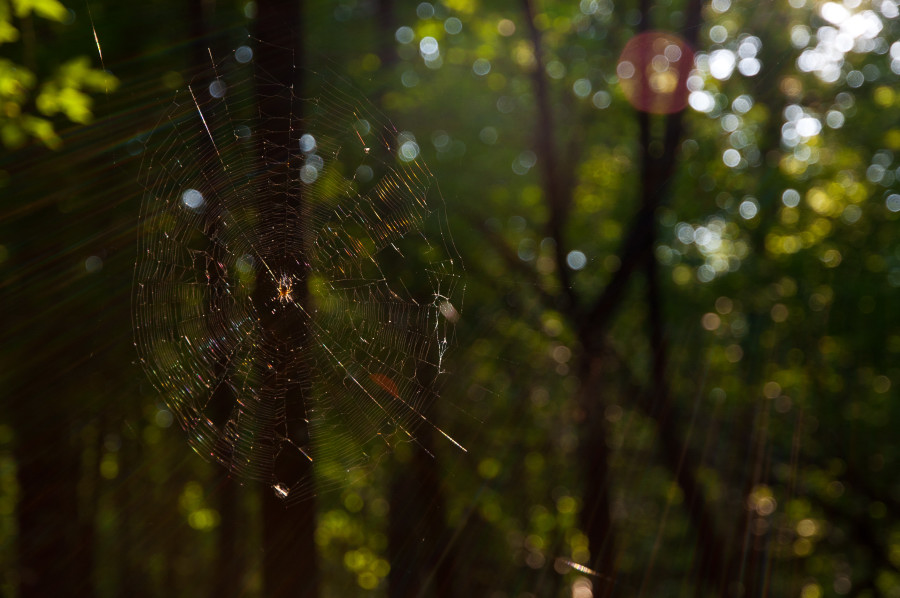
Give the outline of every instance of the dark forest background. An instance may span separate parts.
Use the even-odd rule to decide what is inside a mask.
[[[900,337],[900,90],[900,26],[896,1],[584,0],[580,2],[347,0],[341,2],[113,1],[0,0],[0,397],[0,593],[5,596],[415,596],[516,598],[554,596],[900,596],[900,445],[897,440]],[[138,181],[144,143],[173,97],[208,60],[245,44],[249,35],[294,46],[304,65],[348,80],[402,130],[411,131],[440,187],[455,244],[464,263],[466,292],[430,419],[467,447],[465,454],[422,425],[418,445],[401,445],[370,474],[286,512],[266,485],[235,479],[191,451],[166,401],[139,366],[132,338],[132,287],[142,189]],[[651,64],[663,89],[676,74],[690,102],[638,111],[619,57],[628,40],[647,31],[668,31],[694,52],[695,69],[686,81],[668,62]]]

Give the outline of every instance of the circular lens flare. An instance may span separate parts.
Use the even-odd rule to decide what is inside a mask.
[[[628,41],[619,58],[617,71],[619,82],[628,101],[638,110],[655,114],[671,114],[682,110],[687,106],[689,93],[686,82],[693,65],[693,52],[687,42],[673,33],[657,31],[651,31],[636,35]]]

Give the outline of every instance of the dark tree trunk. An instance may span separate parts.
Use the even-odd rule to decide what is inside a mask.
[[[376,22],[378,30],[378,54],[383,66],[387,67],[396,64],[398,58],[394,43],[394,33],[396,29],[396,21],[393,0],[377,0],[376,18]]]
[[[611,516],[609,454],[603,402],[599,400],[598,389],[601,383],[601,359],[597,356],[585,355],[579,374],[579,406],[583,419],[581,424],[579,454],[584,482],[581,524],[587,538],[591,553],[591,567],[600,575],[595,586],[595,595],[599,597],[610,596],[616,579],[615,562],[615,536]]]
[[[447,544],[447,531],[444,519],[444,503],[438,471],[433,457],[423,449],[433,452],[433,430],[423,429],[415,434],[421,447],[414,446],[408,460],[398,464],[392,480],[390,492],[389,551],[391,566],[388,582],[388,595],[392,598],[414,598],[424,596],[449,597],[454,595],[451,571],[454,564],[452,546]]]
[[[116,543],[119,549],[121,561],[121,574],[118,595],[124,598],[149,598],[153,593],[145,555],[142,549],[153,544],[148,540],[147,511],[142,504],[142,498],[146,490],[141,484],[143,477],[140,472],[145,456],[142,447],[133,432],[133,426],[142,420],[141,406],[136,402],[123,411],[127,427],[120,428],[122,432],[121,446],[117,452],[118,474],[115,484],[115,502],[116,520],[118,524]],[[184,544],[176,538],[172,543],[176,555]],[[183,531],[182,524],[177,527],[176,534]],[[170,555],[170,564],[178,560]],[[174,590],[174,584],[168,588]]]
[[[270,121],[265,131],[261,149],[271,176],[287,186],[290,179],[288,159],[293,142],[291,131],[300,127],[284,126],[288,118],[298,119],[298,105],[284,91],[289,88],[298,94],[303,87],[302,70],[295,67],[304,63],[302,48],[302,1],[264,0],[259,2],[256,34],[264,43],[259,45],[256,55],[257,67],[268,74],[273,82],[258,89],[260,113]],[[312,598],[318,594],[318,577],[314,536],[316,524],[315,502],[310,499],[288,509],[272,488],[262,488],[263,548],[263,593],[269,598]],[[308,324],[296,310],[272,312],[266,307],[277,293],[276,282],[266,270],[259,274],[254,298],[262,317],[263,334],[269,336],[278,347],[278,356],[262,392],[284,401],[290,436],[298,440],[306,436],[302,414],[304,401],[309,390],[309,375],[291,354],[295,351],[301,351],[308,335]],[[291,186],[292,193],[273,191],[271,196],[259,198],[269,209],[261,210],[261,227],[290,226],[294,237],[303,230],[303,222],[266,222],[267,217],[302,219],[305,211],[299,188]],[[272,271],[293,276],[293,300],[301,306],[308,306],[307,273],[304,269],[305,259],[300,255],[288,255],[287,247],[265,248]],[[275,462],[276,474],[280,479],[298,480],[311,476],[311,463],[300,458],[286,463]],[[272,205],[283,205],[284,210],[271,210]],[[300,238],[299,248],[307,241]]]
[[[213,567],[212,583],[210,587],[210,598],[235,598],[243,594],[244,569],[246,564],[239,540],[238,523],[242,516],[239,495],[241,488],[237,481],[232,478],[230,470],[216,468],[214,473],[219,481],[210,498],[220,514],[220,522]],[[210,399],[212,418],[222,426],[232,414],[232,410],[235,403],[235,397],[230,385],[220,384],[215,389]],[[217,242],[213,249],[213,259],[211,263],[223,263],[225,259],[225,249]],[[211,289],[219,289],[216,278],[220,276],[218,268],[210,266],[207,271]],[[222,358],[216,365],[216,378],[223,378],[228,375],[226,359]],[[208,308],[212,313],[216,308],[218,302],[227,298],[212,295]],[[211,230],[207,232],[211,238],[218,238],[216,231]],[[215,226],[215,222],[210,222],[208,226]]]
[[[651,152],[650,114],[638,112],[642,154],[641,183],[641,202],[618,253],[620,265],[600,295],[588,302],[577,296],[570,282],[565,263],[566,246],[564,234],[571,206],[574,176],[563,171],[556,157],[559,151],[542,58],[542,37],[534,22],[535,11],[531,0],[520,0],[535,52],[533,87],[537,103],[536,132],[545,201],[549,211],[547,232],[556,242],[557,269],[562,291],[554,295],[543,291],[542,299],[566,314],[575,330],[583,353],[579,375],[579,405],[582,415],[579,454],[585,478],[581,521],[589,541],[593,568],[609,582],[597,590],[602,597],[612,592],[615,575],[614,531],[610,514],[609,453],[599,389],[600,381],[599,366],[606,350],[606,337],[634,274],[645,268],[649,279],[654,361],[649,395],[637,403],[657,422],[661,437],[664,461],[685,494],[691,520],[697,532],[703,569],[701,575],[708,589],[717,589],[717,580],[709,572],[721,568],[727,560],[722,542],[695,477],[695,469],[676,430],[676,414],[665,376],[666,359],[661,309],[653,255],[655,212],[668,196],[676,162],[677,150],[682,138],[682,112],[666,116],[664,138],[656,141],[662,151]],[[689,45],[695,46],[701,15],[701,3],[697,0],[688,0],[684,37]],[[639,6],[642,17],[639,30],[649,30],[650,0],[641,0]],[[576,143],[570,149],[568,163],[575,163]]]
[[[216,545],[209,596],[217,598],[232,598],[242,594],[245,562],[242,557],[238,540],[238,521],[241,516],[239,494],[240,487],[227,470],[217,470],[218,483],[210,498],[220,514],[220,524],[217,529],[218,539]],[[188,18],[191,41],[191,69],[200,70],[209,68],[210,62],[219,53],[214,51],[210,54],[213,31],[212,20],[215,7],[215,0],[191,0],[188,6]],[[223,384],[216,387],[210,400],[212,408],[211,416],[217,424],[222,425],[230,417],[235,398],[229,386]],[[210,281],[210,289],[220,289],[219,281],[221,273],[212,263],[224,263],[226,259],[225,247],[214,241],[212,260],[207,268],[207,275]],[[207,238],[220,239],[219,222],[213,218],[207,218],[205,225]],[[216,378],[224,378],[227,374],[227,360],[222,356],[216,366]],[[212,314],[226,297],[213,294],[209,300],[208,312]]]
[[[452,570],[455,562],[453,544],[450,540],[444,515],[445,507],[439,472],[434,456],[434,430],[428,425],[422,425],[416,433],[417,443],[413,445],[407,461],[396,462],[389,489],[390,513],[388,536],[389,540],[388,548],[391,567],[388,579],[388,595],[392,598],[413,598],[423,596],[448,597],[453,596]],[[377,0],[376,24],[378,37],[379,56],[383,66],[390,66],[398,62],[394,41],[396,22],[393,0]],[[420,382],[426,386],[431,384],[437,371],[420,371]]]
[[[92,543],[81,537],[79,522],[77,487],[80,469],[78,444],[71,442],[69,420],[60,407],[67,399],[62,387],[39,388],[26,384],[14,388],[14,413],[17,435],[15,452],[18,469],[19,499],[17,521],[19,596],[25,598],[52,596],[86,597],[92,595]],[[35,383],[46,379],[35,371],[32,379]]]
[[[246,563],[239,539],[237,519],[242,514],[239,501],[240,485],[226,473],[220,473],[220,483],[212,498],[220,514],[220,520],[212,580],[209,596],[213,598],[236,598],[244,593],[243,582]]]
[[[78,368],[71,367],[75,350],[64,331],[75,329],[82,315],[67,296],[68,262],[56,260],[66,252],[65,243],[40,250],[28,245],[20,247],[7,267],[9,285],[0,285],[4,333],[8,362],[14,365],[3,388],[5,416],[15,431],[14,448],[19,494],[16,514],[19,596],[25,598],[60,596],[88,597],[93,594],[93,536],[85,530],[80,518],[78,485],[81,475],[82,448],[79,425],[81,418],[78,389],[85,383]],[[21,239],[46,239],[47,231],[62,229],[61,216],[39,211],[33,219],[16,223],[26,232],[18,234]],[[48,280],[64,281],[52,288],[30,287],[34,263],[48,263],[44,277]]]

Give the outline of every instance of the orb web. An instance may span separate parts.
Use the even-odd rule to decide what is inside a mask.
[[[252,40],[199,74],[176,97],[148,138],[140,175],[145,191],[141,209],[133,299],[134,340],[143,367],[199,453],[220,463],[238,476],[263,481],[289,501],[341,484],[349,474],[368,471],[397,442],[415,442],[416,429],[425,424],[460,446],[428,418],[427,411],[437,396],[443,359],[462,300],[462,266],[451,239],[436,182],[421,158],[412,135],[397,131],[360,93],[338,78],[294,69],[307,93],[278,81],[256,62],[254,50],[279,51],[292,66],[292,53]]]

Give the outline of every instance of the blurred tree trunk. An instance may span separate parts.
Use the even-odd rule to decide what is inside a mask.
[[[316,516],[315,502],[311,499],[288,509],[272,488],[262,487],[263,550],[263,587],[266,598],[304,598],[318,596],[318,577],[315,540]],[[263,0],[258,3],[256,35],[263,41],[256,54],[257,67],[268,74],[279,90],[258,89],[260,112],[272,119],[302,118],[283,91],[290,88],[297,94],[303,89],[302,72],[303,56],[303,2],[285,0]],[[295,311],[271,317],[261,308],[264,316],[261,323],[265,331],[276,339],[283,338],[290,331],[292,346],[285,345],[280,348],[281,363],[274,363],[274,373],[264,385],[264,390],[282,396],[286,405],[288,426],[305,427],[302,404],[309,389],[309,374],[287,356],[294,350],[301,350],[308,335],[308,325]],[[287,162],[292,140],[289,126],[268,126],[261,140],[269,168],[289,177]],[[296,270],[305,263],[303,256],[288,256],[286,249],[280,251],[276,248],[270,264],[275,272],[291,272],[295,277],[293,299],[303,306],[308,305],[307,272]],[[298,187],[293,194],[273,192],[272,196],[260,198],[261,202],[285,204],[285,212],[301,218],[305,211]],[[262,307],[276,295],[275,283],[265,270],[257,278],[256,303]],[[283,465],[291,471],[278,471],[286,478],[297,480],[311,475],[312,464],[303,459]],[[291,223],[265,223],[268,214],[282,215],[282,211],[262,210],[263,226],[284,226]],[[302,439],[309,432],[304,429],[291,429],[287,432],[295,439]],[[285,48],[293,51],[293,62],[284,61]],[[303,223],[295,223],[294,230],[303,231]],[[289,387],[278,381],[289,379],[294,381]],[[301,247],[308,241],[301,239],[299,243]]]
[[[65,282],[36,293],[20,280],[18,284],[3,287],[5,323],[4,332],[15,346],[16,366],[9,375],[7,414],[15,431],[14,454],[16,460],[19,495],[16,515],[19,592],[20,598],[39,598],[49,596],[87,597],[93,595],[93,538],[80,523],[78,485],[81,476],[82,448],[80,437],[78,383],[72,380],[77,371],[65,366],[72,362],[69,341],[60,333],[78,326],[59,306],[69,302]],[[65,253],[64,244],[38,249],[29,243],[14,254],[10,264],[11,281],[29,271],[35,263],[48,263],[46,277],[65,281],[70,265],[55,258]],[[41,211],[18,226],[30,233],[20,233],[20,239],[46,240],[46,230],[62,229],[65,216],[53,209]]]
[[[238,521],[241,517],[239,495],[240,485],[232,479],[229,470],[217,469],[215,473],[218,479],[217,487],[210,497],[220,516],[220,523],[217,530],[218,538],[215,549],[212,580],[209,590],[209,598],[232,598],[242,594],[246,563],[242,556],[238,539]],[[215,28],[212,22],[215,9],[215,0],[191,0],[188,5],[188,19],[191,43],[191,68],[198,69],[208,67],[211,59],[210,49]],[[222,427],[231,415],[235,403],[233,393],[228,385],[223,384],[216,387],[210,400],[213,419],[218,426]],[[213,246],[213,261],[208,265],[207,272],[211,289],[219,289],[220,270],[211,264],[226,262],[226,249],[216,241]],[[208,239],[219,239],[220,235],[216,228],[220,225],[216,219],[207,217],[204,223]],[[216,377],[224,378],[228,366],[224,357],[216,365]],[[217,303],[227,298],[213,295],[209,300],[208,310],[211,314],[218,308]],[[212,51],[213,56],[219,56],[218,52]]]
[[[70,430],[66,424],[66,417],[59,415],[55,405],[48,410],[46,392],[51,389],[27,389],[27,385],[19,385],[14,392],[19,397],[15,403],[32,403],[35,409],[16,409],[13,415],[16,422],[17,437],[15,454],[18,467],[19,499],[17,518],[20,597],[25,598],[64,595],[80,597],[92,595],[91,579],[92,575],[91,543],[82,541],[78,519],[78,504],[77,487],[79,472],[78,445],[70,442]],[[43,379],[37,374],[34,380]],[[66,396],[61,391],[58,398]]]
[[[390,514],[388,534],[388,559],[391,564],[388,580],[388,595],[392,598],[411,598],[427,595],[445,597],[454,596],[450,572],[454,563],[452,545],[449,541],[446,522],[444,518],[445,504],[439,473],[434,456],[434,430],[425,423],[416,432],[416,442],[403,459],[396,459],[389,490]],[[379,56],[384,67],[395,65],[398,59],[394,43],[394,34],[396,27],[394,0],[377,0],[375,21],[377,29]],[[432,383],[420,374],[420,383],[427,387]],[[426,374],[433,379],[437,372],[431,371]]]
[[[220,515],[220,519],[211,586],[209,594],[210,598],[229,598],[243,595],[246,562],[239,539],[237,520],[242,514],[240,507],[239,496],[240,485],[226,473],[219,473],[220,481],[217,490],[212,497]]]
[[[391,566],[388,582],[388,595],[392,598],[413,598],[427,595],[441,597],[453,596],[452,580],[448,574],[453,562],[445,553],[446,527],[443,517],[444,505],[438,470],[433,457],[427,454],[424,449],[433,450],[434,435],[431,430],[424,428],[416,432],[416,438],[421,447],[414,446],[407,459],[397,463],[390,488],[389,555]]]
[[[398,57],[394,44],[394,33],[396,29],[396,20],[393,0],[377,0],[376,15],[376,21],[378,32],[378,53],[382,66],[386,67],[395,65]]]
[[[580,432],[579,456],[584,483],[582,494],[583,505],[581,513],[581,525],[588,540],[591,553],[591,568],[603,576],[598,579],[595,588],[595,596],[608,596],[612,589],[615,578],[615,539],[611,515],[609,453],[604,413],[605,405],[599,398],[597,390],[601,383],[601,357],[585,355],[579,368],[579,408],[583,417]]]
[[[148,532],[146,526],[148,509],[141,504],[146,488],[142,487],[141,465],[144,459],[143,449],[135,431],[141,429],[142,411],[140,403],[136,401],[125,409],[123,415],[124,424],[116,425],[117,433],[121,434],[121,444],[116,453],[118,468],[118,474],[115,481],[115,512],[118,525],[116,541],[122,561],[120,582],[117,594],[123,598],[147,598],[152,595],[151,581],[147,569],[145,547],[152,544],[147,538]],[[175,561],[183,542],[175,540],[172,544],[174,554],[169,554],[169,566]],[[173,590],[177,586],[171,585],[168,589]]]
[[[566,153],[560,151],[545,71],[541,33],[535,23],[535,10],[532,0],[521,0],[534,50],[533,85],[537,106],[535,147],[539,155],[544,195],[548,210],[547,234],[556,241],[556,261],[561,290],[556,296],[545,294],[566,316],[576,332],[582,352],[577,368],[579,375],[578,405],[582,419],[579,451],[584,480],[581,520],[592,553],[591,565],[602,577],[603,585],[595,589],[597,597],[612,595],[616,576],[615,534],[610,511],[609,453],[601,393],[600,367],[606,348],[606,336],[623,301],[634,274],[645,270],[649,289],[648,302],[651,323],[650,338],[654,353],[648,398],[637,403],[656,422],[661,438],[663,460],[684,493],[689,515],[697,533],[702,570],[699,574],[709,589],[718,588],[718,574],[724,572],[725,548],[696,478],[694,465],[688,461],[683,439],[676,435],[677,418],[666,380],[666,352],[659,293],[653,254],[656,209],[668,198],[683,132],[682,111],[666,116],[664,133],[659,141],[651,139],[651,114],[637,112],[640,130],[638,143],[641,150],[641,202],[618,252],[620,266],[599,296],[587,301],[573,290],[565,263],[566,245],[564,233],[572,205],[575,179],[571,170],[579,151],[578,122]],[[691,46],[695,46],[701,17],[701,2],[690,0],[686,12],[684,37]],[[640,0],[640,30],[649,31],[650,0]],[[654,142],[659,148],[652,152]]]

